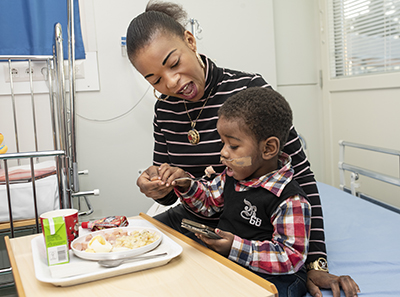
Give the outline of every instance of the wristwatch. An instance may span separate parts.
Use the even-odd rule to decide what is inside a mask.
[[[307,265],[307,271],[312,270],[317,270],[327,272],[329,273],[328,266],[328,264],[325,258],[319,258],[319,259],[315,261],[308,264]]]

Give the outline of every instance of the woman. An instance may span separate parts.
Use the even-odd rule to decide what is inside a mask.
[[[206,167],[210,165],[219,173],[223,167],[220,158],[221,141],[216,129],[217,115],[218,110],[225,100],[239,91],[253,86],[271,87],[260,75],[241,72],[217,67],[210,59],[197,53],[196,41],[193,35],[178,22],[187,20],[185,12],[177,4],[149,2],[145,12],[133,19],[127,31],[127,47],[129,59],[134,66],[154,88],[154,93],[158,100],[155,105],[154,132],[155,143],[153,165],[138,178],[137,183],[142,193],[162,204],[171,206],[177,199],[171,185],[158,181],[158,167],[163,163],[182,168],[197,177],[202,176]],[[307,288],[313,296],[321,295],[319,288],[331,288],[335,297],[340,295],[340,286],[345,291],[346,297],[355,296],[359,290],[357,284],[348,276],[338,277],[327,272],[325,248],[321,205],[314,177],[302,148],[297,132],[293,126],[283,151],[291,156],[296,179],[310,198],[312,206],[312,223],[309,253],[307,261],[308,272]],[[207,219],[200,217],[181,204],[154,218],[189,236],[180,226],[181,218],[188,218],[215,227],[218,217]],[[156,90],[163,95],[157,97]]]

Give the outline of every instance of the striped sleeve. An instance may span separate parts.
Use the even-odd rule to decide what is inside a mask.
[[[312,207],[311,216],[311,224],[310,243],[307,264],[314,261],[321,257],[327,259],[325,240],[322,208],[316,181],[314,175],[310,168],[310,164],[304,152],[299,136],[293,126],[290,131],[289,138],[283,149],[285,153],[289,154],[292,159],[292,166],[295,172],[294,174],[294,178],[306,193],[310,201]]]
[[[157,120],[157,113],[155,112],[153,120],[153,134],[154,140],[153,161],[153,165],[159,166],[164,163],[169,163],[169,157],[167,151],[167,147],[165,138],[158,125]],[[162,205],[168,206],[174,204],[178,198],[174,191],[172,191],[164,197],[155,201]],[[157,104],[155,104],[155,111],[157,108]]]
[[[153,165],[155,165],[159,166],[164,163],[169,163],[169,159],[167,151],[167,146],[165,138],[158,124],[157,119],[157,113],[155,113],[153,121],[153,130],[154,142],[153,161]],[[157,104],[156,103],[155,108],[157,108]]]

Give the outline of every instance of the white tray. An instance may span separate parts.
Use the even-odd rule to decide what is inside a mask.
[[[33,259],[36,278],[41,282],[50,283],[56,286],[69,286],[97,280],[111,277],[133,272],[160,266],[167,264],[170,260],[179,255],[183,248],[163,233],[163,239],[160,245],[146,255],[156,254],[167,251],[168,255],[145,260],[125,263],[115,268],[106,268],[102,267],[95,261],[84,260],[74,255],[70,249],[70,263],[48,267],[47,262],[43,236],[36,236],[31,242]],[[144,220],[129,220],[129,226],[148,227],[156,228],[152,224]]]

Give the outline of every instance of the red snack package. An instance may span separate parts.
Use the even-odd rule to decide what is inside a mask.
[[[110,228],[123,227],[128,226],[129,223],[126,217],[127,216],[110,216],[98,220],[86,222],[82,222],[81,227],[91,229],[91,231],[93,231]]]

